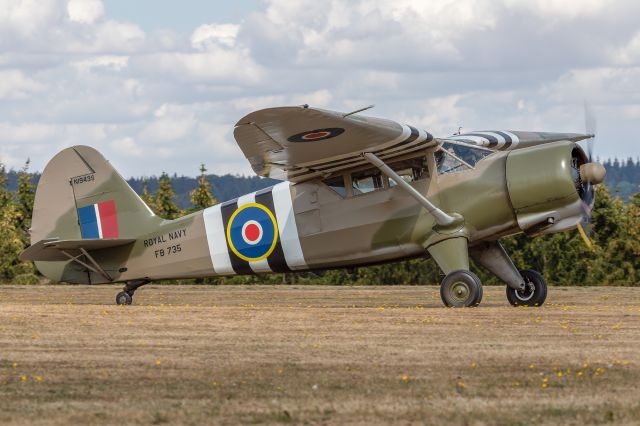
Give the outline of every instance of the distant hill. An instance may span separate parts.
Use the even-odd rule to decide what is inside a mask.
[[[630,195],[640,192],[640,160],[634,161],[631,157],[626,160],[608,159],[603,164],[607,171],[605,182],[613,194],[617,194],[626,201]],[[247,193],[255,191],[275,184],[280,181],[256,176],[223,175],[207,174],[207,180],[212,184],[213,194],[218,201],[226,201]],[[177,195],[176,202],[183,208],[191,208],[189,192],[195,188],[198,178],[173,175],[172,177],[173,187]],[[8,189],[15,192],[17,181],[17,171],[8,171]],[[129,183],[136,192],[142,193],[143,178],[129,178]],[[150,177],[149,182],[149,190],[152,194],[158,187],[158,177]],[[35,174],[35,180],[39,179],[39,174]]]
[[[613,160],[609,159],[603,163],[607,172],[605,182],[611,190],[612,194],[617,194],[626,201],[628,197],[636,193],[640,192],[640,160],[635,161],[631,158],[621,162],[617,158]]]
[[[273,179],[263,178],[257,176],[223,175],[221,176],[212,174],[207,176],[207,180],[212,184],[212,192],[215,198],[221,202],[236,198],[244,194],[256,191],[278,183],[279,181]],[[174,174],[171,178],[173,187],[176,194],[176,202],[180,207],[184,209],[192,207],[189,192],[193,190],[197,184],[197,178],[182,176],[178,176]],[[137,193],[142,194],[144,177],[127,179],[129,184]],[[17,185],[17,172],[12,170],[7,173],[8,177],[8,189],[15,192]],[[158,188],[158,177],[147,178],[149,182],[148,187],[150,193],[153,193]],[[35,183],[39,180],[40,174],[36,174],[34,178]]]
[[[279,181],[271,179],[254,176],[245,176],[231,175],[227,174],[222,176],[214,175],[207,175],[207,179],[212,185],[212,192],[215,198],[221,202],[236,198],[244,194],[256,191],[278,183]],[[197,185],[197,178],[182,176],[178,176],[174,174],[171,178],[174,190],[177,195],[176,200],[177,204],[183,209],[192,207],[189,192],[193,190]],[[140,194],[143,188],[143,178],[132,178],[127,181],[134,190]],[[155,192],[158,186],[158,177],[148,178],[148,189],[150,193]]]

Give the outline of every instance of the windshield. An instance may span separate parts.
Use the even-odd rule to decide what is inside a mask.
[[[494,152],[492,151],[470,146],[467,146],[449,143],[450,142],[446,142],[442,144],[442,149],[453,154],[471,166],[475,168],[476,163]]]
[[[438,149],[434,154],[435,155],[436,167],[439,174],[449,173],[463,171],[471,168],[453,156],[448,152],[442,149]]]

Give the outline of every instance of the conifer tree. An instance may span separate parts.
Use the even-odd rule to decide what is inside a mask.
[[[159,184],[158,189],[154,195],[154,205],[156,214],[165,219],[174,219],[182,215],[182,211],[174,201],[175,193],[172,186],[171,179],[167,173],[164,171],[159,179]]]
[[[11,195],[7,189],[7,182],[8,180],[6,170],[4,164],[0,163],[0,210],[4,209],[12,198]]]
[[[140,196],[143,201],[155,212],[155,203],[153,195],[149,193],[149,180],[148,178],[144,178],[142,184],[142,193]]]
[[[28,243],[28,233],[31,226],[33,208],[35,197],[35,186],[32,181],[33,175],[29,171],[30,161],[28,158],[24,166],[18,173],[18,185],[16,193],[17,209],[17,228],[23,231],[25,243]]]
[[[213,205],[217,203],[217,201],[213,196],[211,192],[212,186],[210,182],[206,178],[205,172],[207,171],[204,164],[201,164],[200,169],[200,175],[198,179],[198,183],[196,188],[190,192],[191,200],[195,211],[204,209]]]
[[[0,282],[9,282],[30,284],[38,282],[38,278],[34,275],[35,269],[31,262],[20,262],[18,259],[19,254],[25,249],[27,244],[25,235],[18,226],[18,224],[22,218],[18,205],[14,202],[13,198],[6,188],[7,179],[4,165],[0,164]]]

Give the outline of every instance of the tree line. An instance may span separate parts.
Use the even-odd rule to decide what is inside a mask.
[[[607,160],[602,163],[607,171],[605,182],[612,190],[624,200],[626,200],[635,193],[640,192],[640,159],[634,160],[630,157],[625,160],[620,160],[616,158]]]
[[[533,238],[523,235],[504,238],[502,242],[516,264],[523,269],[535,269],[543,273],[549,283],[559,285],[640,285],[640,191],[630,194],[625,202],[617,190],[613,195],[606,185],[599,185],[597,191],[591,229],[592,248],[587,247],[576,230]],[[7,172],[0,163],[0,283],[32,284],[43,282],[32,262],[19,262],[17,255],[29,245],[29,231],[35,194],[35,180],[40,176],[29,172],[29,161],[15,174],[14,190],[9,190]],[[437,284],[443,276],[432,258],[425,257],[406,261],[351,269],[234,277],[215,277],[199,280],[181,281],[211,284],[276,284],[285,283],[345,285],[402,284]],[[173,219],[216,204],[215,189],[207,175],[205,166],[201,164],[200,173],[188,193],[190,206],[185,209],[177,202],[173,179],[166,173],[161,174],[152,190],[149,179],[141,179],[138,193],[156,214],[167,219]],[[485,284],[501,284],[497,279],[474,265],[472,267]],[[267,186],[262,182],[254,186]],[[633,163],[640,169],[640,163]]]
[[[630,196],[640,191],[640,159],[627,158],[626,160],[619,160],[614,158],[606,160],[602,163],[607,171],[605,182],[614,195],[618,195],[627,202]],[[276,180],[255,176],[225,175],[207,174],[206,178],[212,185],[211,194],[221,202],[236,198],[242,195],[259,190],[278,183]],[[174,202],[182,209],[188,209],[192,207],[190,192],[197,184],[198,177],[179,175],[175,174],[169,175],[175,194]],[[149,193],[157,191],[161,176],[152,176],[148,177],[131,177],[126,181],[137,193],[141,194],[145,185]],[[7,185],[9,190],[13,192],[17,190],[19,171],[9,170],[7,174]],[[32,183],[37,184],[39,177],[39,173],[33,173]]]

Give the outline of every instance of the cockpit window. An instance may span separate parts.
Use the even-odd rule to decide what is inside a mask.
[[[476,163],[481,160],[487,156],[492,154],[493,151],[488,150],[470,146],[466,146],[445,142],[442,146],[443,149],[453,154],[457,157],[470,165],[470,166],[475,167]]]
[[[448,173],[464,171],[470,169],[470,167],[461,161],[456,158],[448,151],[443,149],[440,149],[435,152],[436,167],[439,174],[443,174]]]
[[[345,176],[339,175],[322,181],[329,187],[341,196],[345,198],[347,194],[344,177]]]
[[[424,156],[413,158],[392,163],[388,166],[397,173],[405,182],[410,183],[414,181],[429,177],[426,159]],[[393,187],[397,184],[391,179],[389,179],[389,187]]]
[[[384,188],[383,182],[383,178],[380,171],[376,169],[369,169],[351,174],[352,182],[352,191],[354,195],[370,192]]]

